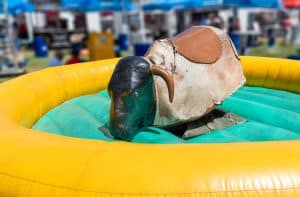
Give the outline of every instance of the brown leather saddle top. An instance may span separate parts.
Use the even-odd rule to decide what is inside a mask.
[[[209,28],[205,27],[194,26],[181,33],[175,37],[170,39],[170,40],[176,49],[177,52],[191,61],[198,63],[203,63],[210,64],[216,62],[221,55],[222,51],[222,47],[221,42],[217,35],[214,31]]]

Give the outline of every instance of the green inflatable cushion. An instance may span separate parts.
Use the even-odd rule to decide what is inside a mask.
[[[143,128],[134,138],[131,142],[142,143],[171,144],[182,143],[221,143],[236,142],[259,141],[290,140],[300,139],[300,121],[294,121],[300,119],[300,95],[284,91],[255,87],[248,87],[244,86],[224,101],[217,108],[223,111],[234,113],[246,119],[246,122],[241,124],[232,126],[222,130],[218,130],[192,138],[184,140],[162,129],[151,127]],[[67,101],[48,112],[33,126],[33,129],[61,135],[89,139],[95,139],[109,141],[116,141],[105,136],[98,128],[107,124],[109,120],[110,99],[106,91],[102,91],[96,94],[83,96]]]

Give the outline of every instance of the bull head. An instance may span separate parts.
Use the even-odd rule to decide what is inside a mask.
[[[162,78],[167,83],[169,97],[169,101],[172,102],[174,95],[174,84],[172,74],[161,67],[157,65],[152,64],[142,57],[130,56],[131,57],[126,57],[120,60],[116,66],[108,86],[108,91],[111,98],[110,119],[110,133],[116,138],[129,141],[137,134],[140,129],[146,126],[152,125],[154,121],[156,109],[155,90],[153,79],[153,75],[156,75]]]

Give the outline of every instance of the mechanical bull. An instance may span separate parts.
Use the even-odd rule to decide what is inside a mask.
[[[116,66],[108,86],[109,94],[111,98],[110,121],[109,127],[111,135],[118,139],[130,141],[139,131],[142,127],[153,125],[159,127],[166,127],[178,125],[198,119],[212,110],[216,104],[220,104],[223,100],[237,90],[245,81],[240,61],[237,53],[230,39],[227,34],[220,30],[212,27],[204,26],[194,26],[173,38],[159,40],[154,42],[144,57],[140,57],[132,56],[121,59]]]

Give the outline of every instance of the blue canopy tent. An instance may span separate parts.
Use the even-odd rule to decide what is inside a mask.
[[[282,0],[246,0],[224,0],[224,5],[226,6],[242,8],[252,7],[257,8],[255,7],[264,8],[270,8],[283,9],[284,7],[282,1]]]
[[[172,0],[174,1],[168,0],[158,0],[156,1],[154,0],[147,3],[143,6],[143,9],[147,11],[150,10],[162,10],[179,9],[184,9],[188,4],[189,0]]]
[[[34,10],[34,5],[26,0],[4,0],[2,1],[6,1],[7,5],[8,14],[13,15],[15,16],[25,12],[33,12]],[[1,6],[0,11],[0,13],[3,13],[3,6]]]
[[[78,11],[83,12],[102,11],[121,11],[125,10],[127,11],[134,10],[135,8],[134,4],[133,4],[128,0],[79,0],[61,0],[61,9],[66,10]]]
[[[143,10],[147,11],[154,10],[162,10],[181,9],[188,9],[206,7],[217,6],[221,5],[222,1],[218,0],[153,0],[147,3],[143,6]]]
[[[131,3],[131,1],[129,0],[60,0],[60,5],[62,10],[67,10],[81,12],[86,12],[84,13],[93,12],[110,11],[119,12],[123,12],[131,11],[136,9],[135,4]],[[119,36],[118,34],[115,35],[118,35],[118,42],[120,47],[116,49],[116,50],[123,47],[124,48],[128,48],[127,43],[128,38],[126,33],[122,32]],[[122,20],[122,15],[121,17],[117,17],[117,20]]]

